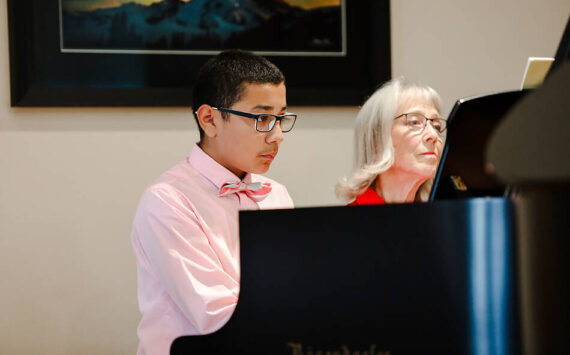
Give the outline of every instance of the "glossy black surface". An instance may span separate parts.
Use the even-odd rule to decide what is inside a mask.
[[[240,299],[233,317],[221,330],[211,335],[184,337],[174,342],[172,354],[297,354],[347,352],[405,354],[432,353],[477,354],[518,354],[519,348],[514,266],[516,262],[511,204],[505,199],[476,199],[433,203],[354,207],[305,208],[292,210],[244,212],[240,213],[242,259],[242,274]]]
[[[486,167],[485,150],[493,132],[505,115],[528,91],[510,91],[461,99],[456,102],[448,118],[447,138],[443,150],[441,159],[430,196],[430,200],[450,199],[468,197],[480,197],[489,196],[502,197],[507,185],[499,180]],[[467,192],[456,190],[450,183],[449,176],[460,176],[467,188]]]

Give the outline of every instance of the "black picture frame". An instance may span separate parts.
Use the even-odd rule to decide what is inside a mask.
[[[59,0],[8,0],[8,12],[10,59],[11,105],[17,107],[138,106],[191,106],[192,83],[200,67],[211,55],[106,54],[94,53],[62,53],[60,49]],[[369,94],[381,83],[391,78],[390,32],[390,17],[389,0],[345,0],[346,10],[346,50],[344,56],[290,56],[264,55],[283,71],[287,79],[288,101],[289,106],[317,106],[360,105]]]

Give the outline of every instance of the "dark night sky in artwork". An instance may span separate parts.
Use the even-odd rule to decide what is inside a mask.
[[[160,2],[162,0],[61,0],[64,10],[71,11],[86,11],[103,8],[116,7],[126,3],[136,2],[140,4],[149,5],[156,2]],[[291,5],[297,6],[308,9],[324,6],[338,6],[341,4],[341,0],[284,0]],[[192,0],[182,0],[187,2]]]

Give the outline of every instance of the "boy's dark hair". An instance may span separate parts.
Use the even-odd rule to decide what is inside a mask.
[[[200,140],[202,140],[204,133],[199,124],[196,112],[201,105],[206,104],[217,107],[229,108],[240,99],[244,89],[244,84],[249,83],[255,83],[260,84],[269,83],[277,85],[284,82],[285,78],[283,74],[275,65],[265,58],[247,51],[239,50],[226,50],[211,58],[203,65],[198,74],[197,79],[193,88],[193,111],[200,133]],[[227,114],[222,113],[222,118],[227,119]]]

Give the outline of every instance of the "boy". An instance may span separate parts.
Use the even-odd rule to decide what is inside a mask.
[[[285,187],[261,175],[268,170],[283,139],[283,133],[292,129],[297,115],[287,113],[285,79],[280,70],[266,59],[245,51],[233,50],[223,52],[209,60],[201,69],[194,87],[193,102],[194,115],[200,131],[200,139],[187,158],[160,176],[144,193],[137,211],[132,232],[132,241],[137,261],[139,307],[143,316],[138,327],[139,345],[138,354],[168,354],[172,342],[179,336],[211,333],[222,327],[231,316],[238,300],[240,275],[239,264],[238,211],[242,209],[293,208],[293,203]]]

